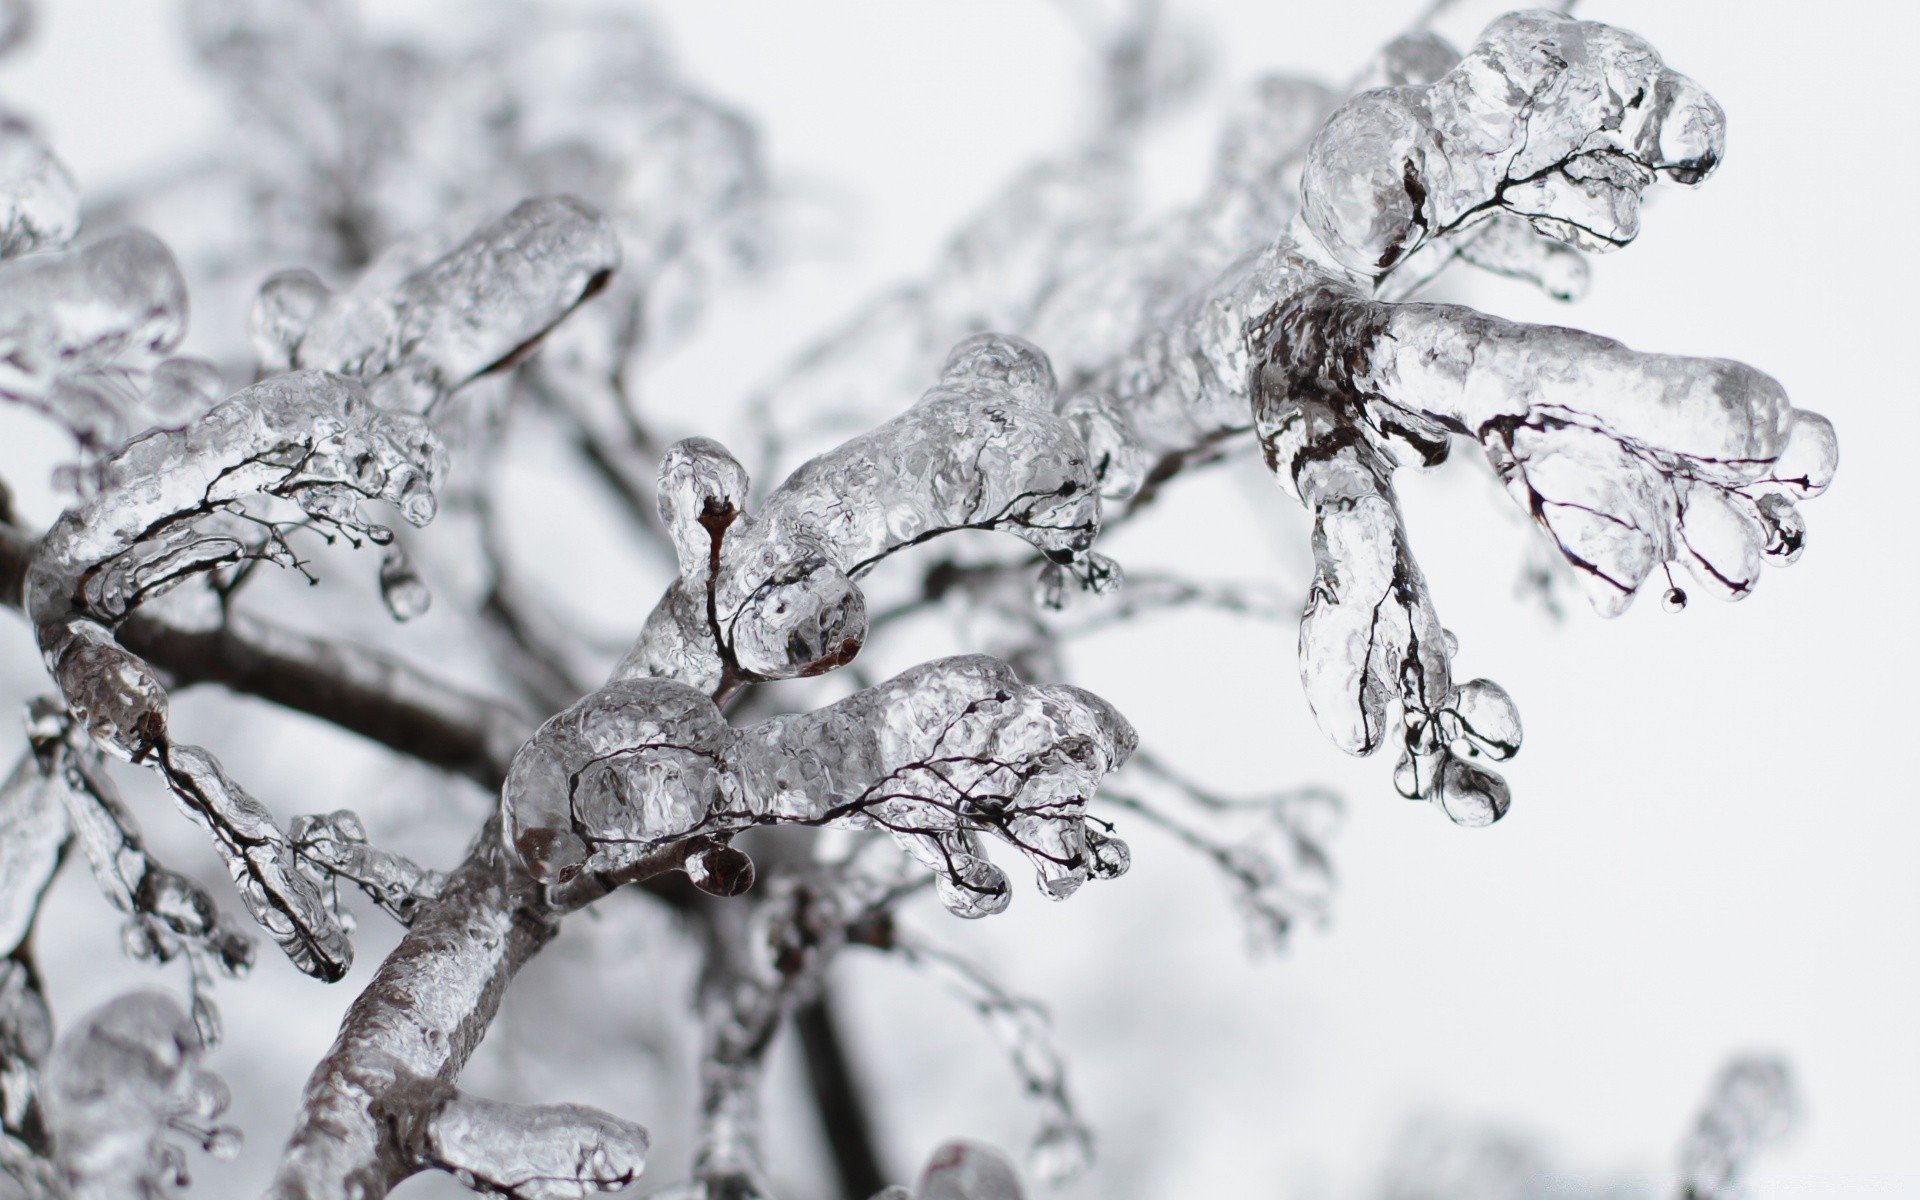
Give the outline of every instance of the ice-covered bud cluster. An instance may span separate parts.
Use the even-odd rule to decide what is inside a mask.
[[[982,657],[959,657],[926,664],[825,708],[732,729],[705,693],[666,679],[618,679],[547,722],[515,759],[503,791],[506,838],[538,881],[563,884],[584,870],[607,876],[691,838],[720,842],[750,826],[783,823],[884,829],[932,872],[942,901],[960,916],[981,916],[1004,909],[1011,894],[1005,874],[987,858],[980,835],[998,836],[1030,859],[1048,896],[1069,896],[1086,878],[1118,875],[1129,864],[1125,847],[1090,824],[1084,810],[1106,773],[1124,763],[1136,744],[1131,726],[1103,700],[1077,688],[1025,686],[1005,664]]]
[[[387,1090],[374,1104],[375,1117],[389,1123],[396,1149],[413,1167],[446,1171],[475,1191],[512,1200],[579,1200],[594,1193],[622,1189],[638,1179],[645,1165],[650,1140],[646,1129],[596,1109],[573,1104],[517,1105],[471,1097],[442,1081],[411,1078]]]
[[[256,349],[269,369],[321,369],[361,379],[380,406],[419,414],[475,379],[518,361],[570,312],[605,286],[620,262],[620,245],[606,218],[577,200],[561,196],[529,199],[448,249],[444,232],[435,230],[397,242],[373,262],[351,289],[333,296],[310,271],[283,272],[264,283],[251,320]]]
[[[1054,413],[1054,374],[1044,354],[1019,338],[984,333],[955,347],[941,381],[902,415],[800,466],[752,515],[745,512],[747,473],[723,447],[707,439],[689,439],[672,447],[661,464],[660,508],[677,550],[681,571],[613,677],[669,677],[715,693],[736,682],[816,674],[850,662],[866,637],[865,599],[852,581],[895,551],[959,529],[1002,530],[1026,540],[1049,560],[1049,571],[1073,570],[1095,587],[1112,583],[1116,569],[1089,549],[1099,527],[1100,503],[1091,456],[1072,422]]]
[[[238,1132],[213,1125],[228,1105],[225,1082],[200,1065],[202,1047],[193,1025],[170,997],[158,992],[134,992],[111,1001],[91,1013],[61,1038],[48,1064],[43,1101],[55,1156],[64,1177],[64,1200],[123,1200],[169,1194],[170,1186],[184,1179],[184,1162],[179,1148],[164,1139],[169,1130],[186,1133],[215,1156],[228,1157],[238,1150]]]
[[[1705,179],[1724,155],[1725,115],[1696,83],[1666,67],[1652,47],[1630,32],[1545,11],[1512,13],[1494,22],[1460,62],[1430,84],[1379,88],[1348,101],[1322,128],[1310,150],[1302,184],[1305,225],[1336,263],[1357,276],[1374,280],[1401,264],[1432,239],[1445,238],[1501,210],[1523,219],[1542,235],[1592,251],[1622,246],[1638,235],[1640,193],[1659,177],[1690,185]]]

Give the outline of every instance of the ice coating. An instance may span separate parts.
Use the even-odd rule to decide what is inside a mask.
[[[415,525],[429,521],[437,508],[433,488],[444,471],[444,452],[423,418],[375,407],[355,383],[320,371],[272,377],[233,396],[186,429],[152,431],[103,464],[101,490],[92,500],[68,510],[42,540],[29,569],[26,601],[44,657],[70,704],[107,746],[135,760],[144,759],[165,731],[165,695],[149,667],[113,642],[110,631],[141,602],[198,572],[286,550],[276,531],[227,519],[235,506],[254,494],[290,500],[318,523],[384,543],[392,534],[360,510],[362,499],[383,499]]]
[[[1439,623],[1424,577],[1411,554],[1386,460],[1338,405],[1300,390],[1286,399],[1262,390],[1258,429],[1269,463],[1314,515],[1315,577],[1299,634],[1301,679],[1310,705],[1324,733],[1349,754],[1371,754],[1386,734],[1389,705],[1398,701],[1404,713],[1404,748],[1395,781],[1404,796],[1432,800],[1460,825],[1488,825],[1506,813],[1510,798],[1503,779],[1467,759],[1482,753],[1501,761],[1519,750],[1519,719],[1505,693],[1485,679],[1457,688],[1451,678],[1449,637]]]
[[[132,956],[166,962],[184,954],[193,966],[196,983],[215,972],[231,977],[243,976],[252,966],[255,951],[250,937],[222,912],[202,886],[154,861],[96,746],[51,699],[34,702],[30,732],[38,765],[64,809],[73,842],[83,855],[103,896],[129,919],[123,940]],[[206,998],[196,993],[194,1015],[205,1042],[217,1040]]]
[[[0,785],[0,958],[12,954],[30,934],[43,892],[53,876],[69,834],[68,822],[58,795],[58,782],[52,779],[35,754],[28,753]]]
[[[68,1184],[67,1200],[124,1200],[168,1194],[168,1183],[184,1173],[178,1150],[163,1139],[169,1128],[193,1135],[209,1152],[228,1157],[237,1149],[237,1134],[212,1124],[227,1107],[228,1093],[223,1081],[200,1065],[201,1047],[192,1024],[169,996],[144,990],[120,996],[88,1014],[59,1040],[48,1066],[43,1099],[55,1152]]]
[[[1800,1105],[1796,1084],[1785,1063],[1772,1056],[1746,1055],[1733,1059],[1721,1070],[1689,1136],[1684,1141],[1679,1154],[1679,1194],[1686,1200],[1735,1200],[1747,1194],[1743,1181],[1754,1157],[1782,1142],[1798,1124]]]
[[[1093,1161],[1093,1132],[1080,1115],[1068,1088],[1065,1062],[1053,1038],[1046,1010],[1035,1001],[1012,994],[971,962],[899,933],[886,948],[929,974],[974,1011],[1004,1048],[1025,1094],[1042,1108],[1041,1123],[1028,1149],[1028,1162],[1035,1175],[1051,1185],[1059,1186],[1080,1176]]]
[[[376,1101],[376,1115],[394,1123],[400,1151],[421,1166],[448,1172],[474,1191],[515,1200],[578,1200],[598,1192],[618,1190],[637,1181],[645,1165],[650,1140],[644,1128],[596,1109],[574,1104],[520,1105],[475,1098],[437,1080],[407,1079]]]
[[[620,263],[620,245],[604,216],[569,196],[528,199],[431,261],[421,262],[420,242],[402,242],[373,263],[354,287],[321,303],[297,338],[291,337],[314,294],[309,279],[276,275],[263,290],[254,318],[255,338],[276,357],[289,342],[294,365],[360,377],[382,406],[421,414],[472,380],[515,362],[576,307],[602,289]]]
[[[1036,347],[1010,335],[982,334],[955,346],[941,381],[904,414],[799,467],[752,515],[744,511],[748,476],[732,454],[710,439],[689,439],[671,447],[660,466],[660,511],[676,546],[681,574],[650,617],[614,678],[650,675],[681,680],[717,694],[738,682],[816,674],[851,661],[867,634],[865,601],[853,580],[899,549],[960,529],[1008,531],[1097,586],[1112,575],[1112,565],[1088,549],[1099,527],[1100,506],[1090,454],[1072,422],[1054,414],[1052,366]]]
[[[1024,686],[1004,663],[976,656],[936,660],[821,710],[730,729],[704,692],[660,678],[617,680],[547,722],[515,759],[503,791],[506,838],[538,881],[565,882],[584,869],[607,874],[693,836],[722,841],[749,826],[785,822],[883,829],[932,872],[942,900],[959,915],[980,916],[1003,909],[1011,896],[1005,874],[986,858],[979,835],[999,836],[1027,856],[1049,896],[1064,898],[1091,876],[1108,878],[1126,867],[1122,845],[1089,826],[1084,808],[1104,775],[1124,762],[1136,743],[1131,727],[1107,703],[1077,688]]]
[[[1543,234],[1591,251],[1611,249],[1637,236],[1641,192],[1658,177],[1693,185],[1708,176],[1724,154],[1725,118],[1718,105],[1694,82],[1667,68],[1644,40],[1617,28],[1538,10],[1498,18],[1460,62],[1431,84],[1380,88],[1350,100],[1322,127],[1309,153],[1302,184],[1305,224],[1338,265],[1369,281],[1391,270],[1431,240],[1444,238],[1500,209],[1515,214]]]
[[[366,895],[404,925],[411,924],[421,905],[437,897],[445,881],[443,873],[424,869],[400,855],[370,845],[361,819],[349,809],[330,813],[298,816],[290,824],[287,837],[303,869],[321,886],[331,879],[343,879],[359,887]]]
[[[29,127],[14,117],[0,114],[0,260],[65,245],[77,234],[80,224],[80,207],[77,187],[67,169]]]
[[[1838,453],[1832,427],[1822,416],[1793,408],[1777,381],[1739,362],[1636,352],[1610,339],[1559,327],[1521,325],[1457,306],[1373,302],[1329,282],[1276,311],[1266,354],[1286,375],[1338,393],[1368,424],[1437,457],[1451,434],[1478,440],[1518,504],[1549,534],[1599,612],[1622,612],[1640,585],[1663,563],[1680,563],[1707,590],[1730,599],[1750,593],[1765,562],[1793,562],[1804,543],[1804,527],[1793,501],[1822,493],[1833,477]]]
[[[126,410],[138,397],[125,383],[127,374],[176,346],[186,332],[187,288],[172,254],[155,236],[138,229],[116,233],[76,248],[0,261],[0,399],[27,405],[56,419],[88,449],[111,449],[126,434]]]
[[[343,977],[352,963],[352,948],[334,912],[329,908],[309,874],[301,869],[293,842],[275,823],[270,812],[228,777],[213,756],[197,746],[170,744],[163,748],[159,761],[165,780],[187,814],[208,830],[251,917],[276,941],[298,969],[330,983]]]

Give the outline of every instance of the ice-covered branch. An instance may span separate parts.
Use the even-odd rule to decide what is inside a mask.
[[[1689,185],[1702,181],[1724,156],[1725,116],[1717,104],[1694,82],[1668,68],[1641,38],[1616,28],[1541,10],[1507,15],[1494,22],[1461,61],[1433,83],[1370,90],[1341,108],[1317,133],[1302,181],[1305,225],[1341,268],[1377,282],[1423,249],[1501,211],[1520,217],[1545,236],[1585,249],[1604,250],[1623,245],[1637,236],[1640,194],[1659,177]]]
[[[287,834],[301,867],[319,882],[328,878],[352,883],[402,924],[411,925],[423,903],[437,898],[446,880],[441,873],[424,869],[403,856],[369,845],[361,819],[348,809],[331,813],[295,817]]]
[[[573,309],[602,289],[620,263],[620,246],[606,218],[570,196],[529,199],[446,250],[438,230],[399,242],[384,252],[349,291],[333,296],[310,271],[283,272],[264,283],[253,313],[253,331],[258,351],[268,369],[321,369],[361,378],[378,404],[395,410],[424,413],[459,388],[524,356]]]
[[[1100,506],[1087,449],[1071,424],[1052,413],[1054,381],[1046,356],[1019,338],[981,334],[955,346],[939,383],[901,416],[799,467],[753,515],[746,512],[747,473],[723,447],[706,439],[690,439],[673,446],[661,465],[660,508],[679,554],[680,573],[613,677],[663,676],[721,695],[739,682],[822,673],[853,659],[866,635],[865,600],[852,580],[898,550],[956,530],[1004,530],[1026,541],[1048,557],[1053,571],[1072,569],[1095,587],[1112,581],[1113,566],[1089,549],[1099,526]]]
[[[644,1128],[595,1109],[571,1104],[524,1106],[474,1098],[439,1080],[407,1078],[376,1099],[373,1113],[390,1125],[395,1146],[417,1167],[448,1172],[474,1191],[508,1200],[579,1200],[596,1192],[620,1189],[635,1181],[643,1170],[650,1140]]]
[[[1087,823],[1084,808],[1104,775],[1124,762],[1134,747],[1133,729],[1107,703],[1077,688],[1024,686],[1006,665],[980,656],[931,662],[816,712],[786,716],[738,729],[729,727],[706,694],[668,680],[617,680],[549,721],[515,760],[502,796],[507,838],[536,879],[591,899],[627,870],[698,838],[719,848],[735,833],[755,825],[790,823],[883,829],[931,871],[943,903],[959,915],[976,917],[1003,910],[1011,896],[1006,877],[986,856],[978,838],[985,832],[1009,842],[1032,862],[1048,895],[1064,898],[1090,876],[1107,877],[1126,869],[1125,848]],[[693,863],[697,883],[709,868],[703,850]]]
[[[338,1038],[305,1085],[300,1114],[269,1195],[275,1200],[330,1200],[347,1193],[375,1200],[422,1166],[419,1157],[373,1109],[384,1096],[419,1079],[451,1084],[491,1022],[514,975],[553,935],[557,927],[541,895],[503,846],[497,823],[490,821],[459,868],[450,874],[439,898],[423,907],[405,937],[346,1013]]]

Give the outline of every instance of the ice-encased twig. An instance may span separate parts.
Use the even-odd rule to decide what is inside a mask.
[[[685,685],[658,679],[618,680],[550,720],[516,758],[502,795],[507,840],[537,880],[562,886],[619,878],[623,870],[696,837],[720,842],[753,825],[791,823],[883,829],[931,871],[944,904],[959,915],[977,917],[1001,911],[1011,897],[1005,874],[986,857],[978,837],[990,833],[1016,847],[1033,863],[1046,894],[1063,899],[1088,878],[1116,875],[1128,865],[1123,845],[1087,824],[1084,807],[1105,774],[1125,762],[1136,741],[1130,725],[1104,701],[1077,688],[1024,686],[1005,663],[979,656],[936,660],[823,709],[733,729],[706,695]]]
[[[1135,758],[1134,788],[1103,787],[1100,799],[1126,809],[1158,826],[1212,862],[1220,870],[1247,925],[1249,940],[1255,951],[1285,948],[1294,926],[1301,921],[1325,921],[1335,877],[1326,844],[1343,807],[1337,795],[1316,786],[1245,799],[1217,795],[1172,770],[1155,756],[1142,751]]]
[[[571,1104],[519,1105],[469,1097],[448,1083],[433,1079],[405,1078],[374,1101],[374,1115],[390,1125],[395,1146],[419,1168],[445,1171],[476,1192],[509,1200],[579,1200],[593,1193],[623,1188],[635,1181],[644,1167],[650,1139],[644,1128],[596,1109]]]
[[[1071,569],[1097,587],[1112,582],[1113,565],[1089,550],[1099,526],[1100,504],[1087,448],[1071,425],[1052,412],[1054,381],[1046,356],[1019,338],[981,334],[955,346],[940,382],[901,416],[799,467],[752,515],[746,512],[747,473],[726,449],[707,439],[689,439],[671,447],[661,466],[659,494],[662,515],[678,552],[680,574],[613,675],[616,680],[651,676],[678,680],[719,695],[744,682],[816,674],[850,662],[866,635],[865,601],[853,580],[898,550],[956,530],[1004,530],[1032,544],[1058,569]]]
[[[1303,292],[1276,311],[1262,353],[1276,391],[1325,388],[1372,431],[1442,454],[1449,434],[1478,440],[1518,504],[1549,534],[1599,612],[1610,615],[1624,610],[1638,586],[1662,563],[1681,562],[1702,586],[1729,599],[1744,596],[1755,586],[1762,562],[1792,563],[1804,545],[1804,526],[1792,500],[1818,495],[1832,480],[1838,452],[1826,418],[1792,407],[1777,381],[1738,362],[1635,352],[1607,338],[1558,327],[1521,325],[1449,304],[1380,304],[1328,283]]]
[[[294,844],[275,822],[267,809],[230,779],[211,754],[197,746],[163,741],[158,748],[157,767],[183,809],[210,834],[251,917],[270,935],[299,970],[331,983],[343,977],[352,963],[352,947],[337,915],[327,904],[310,874],[303,870]]]
[[[1800,1103],[1792,1073],[1781,1059],[1761,1054],[1734,1057],[1719,1073],[1692,1130],[1681,1146],[1674,1200],[1736,1200],[1745,1195],[1744,1178],[1755,1156],[1784,1140],[1798,1123]]]
[[[410,925],[425,902],[437,898],[446,878],[439,872],[425,869],[405,857],[370,845],[359,817],[349,810],[295,817],[287,835],[300,866],[320,886],[341,879],[356,886],[403,925]]]
[[[1284,399],[1262,388],[1256,418],[1269,463],[1314,514],[1315,579],[1299,632],[1300,671],[1309,704],[1324,732],[1347,753],[1365,755],[1378,748],[1386,732],[1388,707],[1397,701],[1405,714],[1401,761],[1395,783],[1407,797],[1433,800],[1458,824],[1486,825],[1502,817],[1511,800],[1504,779],[1468,760],[1483,754],[1500,762],[1519,750],[1519,718],[1505,692],[1486,679],[1455,687],[1452,681],[1450,635],[1439,625],[1423,575],[1411,555],[1386,459],[1337,405],[1295,386]]]
[[[453,1082],[494,1017],[512,977],[554,934],[558,926],[542,895],[504,845],[498,824],[490,820],[460,866],[450,874],[440,899],[426,904],[401,942],[349,1008],[337,1038],[306,1084],[297,1121],[268,1195],[273,1200],[333,1200],[345,1193],[376,1200],[420,1167],[419,1160],[395,1139],[395,1130],[372,1114],[378,1099],[410,1080]]]
[[[526,355],[561,320],[604,287],[621,261],[618,241],[605,217],[569,196],[529,199],[440,254],[439,239],[427,234],[394,245],[373,263],[350,291],[322,299],[310,273],[277,276],[264,284],[253,324],[263,350],[299,368],[322,369],[362,379],[377,402],[395,410],[424,413],[461,387]],[[298,318],[311,305],[308,324]]]
[[[229,1103],[224,1082],[199,1064],[202,1048],[192,1023],[169,996],[155,992],[135,992],[117,998],[89,1014],[57,1043],[46,1074],[45,1108],[57,1158],[66,1180],[66,1200],[139,1200],[168,1193],[170,1183],[185,1182],[184,1158],[163,1136],[170,1130],[186,1133],[215,1155],[229,1156],[238,1149],[237,1132],[213,1125]]]
[[[1518,215],[1547,237],[1585,249],[1603,250],[1626,244],[1637,234],[1640,195],[1657,177],[1695,185],[1712,171],[1724,154],[1725,116],[1699,85],[1666,67],[1651,46],[1625,30],[1543,11],[1508,14],[1492,23],[1462,61],[1431,84],[1375,89],[1355,98],[1333,115],[1314,139],[1302,181],[1304,224],[1340,267],[1368,280],[1380,280],[1434,241],[1444,239],[1501,210]]]
[[[976,965],[921,939],[897,931],[883,948],[931,976],[973,1010],[1004,1049],[1026,1096],[1041,1110],[1040,1124],[1028,1148],[1028,1163],[1034,1175],[1056,1186],[1080,1176],[1093,1161],[1094,1133],[1081,1118],[1068,1087],[1064,1058],[1054,1043],[1046,1010],[1033,1000],[1013,995]]]
[[[155,862],[146,849],[142,835],[107,772],[100,752],[51,699],[35,700],[29,714],[35,761],[64,810],[66,822],[105,898],[129,919],[123,939],[131,956],[165,963],[184,954],[188,961],[193,991],[192,1017],[205,1044],[219,1041],[219,1021],[204,986],[215,972],[232,978],[246,974],[254,962],[253,940],[219,909],[201,885]]]

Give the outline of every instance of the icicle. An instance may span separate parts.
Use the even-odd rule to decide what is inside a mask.
[[[379,573],[379,582],[382,598],[389,612],[396,621],[409,621],[425,614],[431,604],[432,594],[409,557],[397,547],[389,547],[384,553]]]

